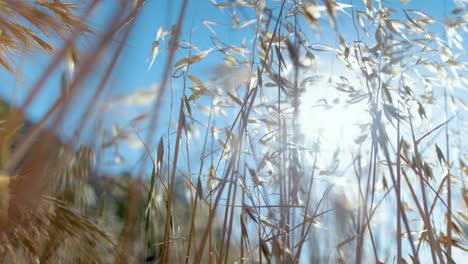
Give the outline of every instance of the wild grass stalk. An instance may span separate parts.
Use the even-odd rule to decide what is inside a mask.
[[[51,54],[50,61],[19,103],[0,104],[0,260],[4,262],[176,263],[290,263],[319,262],[359,263],[374,262],[452,263],[457,255],[466,251],[467,206],[465,152],[454,147],[460,127],[449,122],[458,122],[459,116],[449,108],[464,101],[449,86],[463,84],[460,42],[457,30],[466,26],[466,8],[455,9],[444,24],[448,46],[431,29],[442,24],[420,10],[392,10],[384,2],[363,1],[363,5],[338,3],[334,1],[283,1],[274,4],[259,1],[211,3],[233,21],[233,29],[244,32],[249,44],[226,43],[213,28],[222,24],[211,20],[203,20],[214,46],[202,52],[188,24],[189,1],[181,1],[173,28],[166,32],[161,28],[151,48],[165,45],[163,34],[170,34],[167,49],[161,48],[164,59],[158,88],[149,107],[123,127],[116,125],[110,139],[97,140],[90,146],[83,143],[87,137],[98,138],[100,132],[92,129],[91,136],[86,129],[106,114],[98,114],[113,93],[110,83],[119,77],[115,75],[148,1],[120,1],[104,29],[96,31],[89,25],[101,1],[74,4],[58,1],[0,1],[4,11],[1,16],[0,64],[8,74],[15,74],[15,51],[41,50]],[[328,135],[305,130],[301,124],[340,106],[364,105],[368,119],[359,124],[361,132],[349,149],[341,142],[327,142]],[[117,154],[123,143],[125,152],[135,136],[151,166],[142,162],[128,175],[107,175],[93,164],[93,155],[111,150]],[[38,122],[31,124],[26,115],[66,66],[58,93]],[[208,54],[221,63],[214,76],[199,74],[198,67],[205,69]],[[336,39],[335,44],[327,45],[316,43],[318,28],[329,30]],[[346,12],[355,32],[343,34],[340,14]],[[332,73],[329,77],[319,65],[307,62],[331,60]],[[171,86],[169,122],[164,117],[167,86]],[[301,113],[308,104],[315,106],[313,116],[302,118]],[[329,119],[327,124],[314,123],[309,126],[336,127],[340,120]],[[68,139],[57,136],[63,126],[68,126],[71,135]],[[445,121],[436,116],[442,98]],[[79,41],[90,42],[89,49],[81,51]],[[317,97],[306,97],[309,89],[317,89]],[[196,128],[204,131],[201,139],[194,137]],[[155,134],[164,131],[160,141],[155,145]],[[326,89],[327,95],[320,98],[319,89]],[[459,176],[454,158],[459,155]],[[444,128],[444,140],[436,134]],[[175,60],[187,50],[188,56]],[[124,117],[115,115],[119,124]],[[173,108],[176,124],[173,128]]]

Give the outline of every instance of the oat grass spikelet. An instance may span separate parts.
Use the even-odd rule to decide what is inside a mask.
[[[14,71],[13,61],[10,59],[15,57],[18,53],[36,50],[52,53],[55,50],[50,41],[57,38],[64,40],[70,32],[74,29],[80,28],[83,32],[89,32],[89,30],[77,14],[79,2],[45,1],[16,1],[0,0],[0,7],[1,11],[0,16],[0,65],[10,72]]]

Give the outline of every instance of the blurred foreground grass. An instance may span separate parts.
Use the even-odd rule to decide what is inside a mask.
[[[87,146],[79,139],[85,132],[96,138],[103,136],[93,123],[101,114],[103,97],[114,87],[109,84],[145,1],[117,1],[108,22],[98,33],[88,26],[89,19],[102,1],[0,1],[1,15],[0,64],[8,75],[20,79],[16,71],[21,55],[41,51],[51,55],[49,63],[28,89],[19,104],[0,102],[0,261],[4,263],[139,263],[143,262],[180,263],[253,263],[260,262],[297,263],[307,261],[314,263],[419,262],[448,263],[467,250],[468,203],[466,153],[461,135],[464,127],[448,126],[461,118],[456,107],[465,103],[455,91],[468,82],[462,74],[467,64],[457,60],[463,57],[462,37],[457,32],[466,28],[466,8],[456,8],[444,22],[438,22],[422,11],[389,8],[381,1],[364,1],[360,4],[349,5],[332,1],[283,1],[269,5],[264,1],[210,2],[232,20],[234,30],[250,29],[252,48],[243,41],[239,47],[220,40],[211,26],[219,24],[204,19],[213,46],[203,51],[185,39],[182,29],[188,1],[180,3],[176,24],[166,32],[161,26],[151,46],[148,72],[157,56],[161,45],[165,45],[162,77],[159,84],[146,91],[138,91],[120,101],[142,106],[151,101],[151,109],[133,118],[125,128],[116,126],[110,140]],[[323,123],[313,122],[313,116],[324,114],[341,103],[346,106],[363,104],[365,118],[357,124],[359,134],[348,151],[337,141],[321,147],[321,135],[299,130],[300,122],[310,122],[309,127],[339,124],[339,117],[326,119]],[[133,142],[143,146],[153,171],[147,175],[143,165],[139,170],[115,175],[99,175],[96,163],[105,148],[111,148],[120,141]],[[32,124],[25,115],[52,80],[60,79],[45,114]],[[194,66],[210,54],[215,52],[222,62],[207,76],[195,76]],[[332,47],[310,41],[323,22],[336,34],[336,45]],[[155,128],[160,124],[164,101],[171,103],[166,137],[153,145]],[[332,75],[321,76],[315,64],[321,52],[333,52]],[[339,13],[344,13],[356,32],[343,36],[337,29]],[[174,81],[181,84],[180,102],[165,93]],[[314,91],[326,87],[325,98],[305,97],[307,89]],[[442,26],[448,41],[441,40],[431,26]],[[142,139],[136,125],[143,121],[149,139]],[[312,107],[311,117],[299,118],[303,105]],[[57,134],[65,126],[72,137],[65,140]],[[205,130],[203,139],[193,139],[197,127]],[[179,49],[184,49],[189,55],[178,60]],[[313,138],[312,146],[305,143],[305,137]],[[190,154],[202,150],[199,157]],[[139,137],[132,141],[130,135]]]

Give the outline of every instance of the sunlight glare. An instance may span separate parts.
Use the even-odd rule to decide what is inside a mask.
[[[342,150],[350,150],[356,147],[355,139],[363,134],[359,125],[365,124],[369,120],[369,116],[365,100],[355,104],[347,104],[343,99],[346,95],[338,92],[325,82],[309,86],[302,97],[299,120],[300,126],[305,138],[306,142],[310,144],[319,141],[321,152],[332,152],[338,147]]]

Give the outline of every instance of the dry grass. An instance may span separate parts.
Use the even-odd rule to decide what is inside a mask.
[[[443,25],[422,12],[413,10],[396,11],[371,1],[350,7],[330,1],[283,1],[272,8],[262,1],[212,3],[232,18],[234,30],[244,30],[252,42],[239,45],[223,42],[211,27],[213,47],[203,50],[197,48],[184,29],[188,0],[181,3],[176,22],[165,43],[161,35],[153,42],[150,61],[166,56],[160,83],[150,109],[132,119],[127,126],[118,128],[111,138],[88,146],[80,143],[86,128],[94,127],[111,79],[146,1],[120,1],[106,28],[94,34],[87,24],[100,1],[0,1],[1,15],[0,65],[11,74],[15,74],[15,60],[21,52],[45,51],[51,55],[50,64],[27,92],[25,100],[17,107],[0,104],[0,259],[6,263],[139,263],[143,262],[178,263],[365,263],[369,262],[384,263],[449,263],[467,251],[468,204],[466,155],[463,139],[464,128],[453,125],[465,111],[452,112],[453,106],[464,103],[455,86],[466,85],[463,49],[457,30],[466,29],[466,9],[455,9]],[[333,59],[333,67],[349,69],[356,81],[343,74],[331,75],[326,85],[338,94],[337,99],[346,105],[365,104],[369,121],[360,124],[361,134],[355,141],[355,147],[347,153],[339,152],[344,146],[322,146],[318,135],[309,135],[302,131],[299,116],[303,105],[309,103],[304,96],[306,89],[316,89],[323,73],[308,62],[318,56]],[[151,173],[141,164],[137,169],[145,174],[143,178],[135,171],[128,175],[97,175],[95,160],[102,160],[107,149],[118,151],[118,145],[130,142],[131,136],[144,146],[145,158],[151,161]],[[23,115],[43,91],[48,79],[62,70],[61,65],[68,65],[69,74],[62,79],[59,97],[37,123],[29,124]],[[214,75],[196,76],[196,67],[208,68],[200,62],[216,53],[222,60]],[[337,46],[315,45],[314,32],[324,27],[336,34]],[[167,133],[157,144],[153,132],[164,125],[160,112],[170,107]],[[72,139],[60,139],[56,133],[69,119],[77,120],[71,131]],[[354,32],[341,36],[340,29],[343,9],[350,13],[346,21],[353,25]],[[444,27],[447,43],[431,29],[437,25]],[[148,94],[136,92],[129,101],[140,103]],[[84,39],[90,42],[89,50],[79,52],[78,42]],[[174,101],[173,82],[183,87],[180,97]],[[334,155],[326,155],[324,148],[336,148]],[[202,139],[195,138],[196,130],[202,130]],[[146,127],[144,139],[137,128]],[[348,168],[342,169],[343,164],[346,159],[350,160]],[[307,136],[314,138],[312,147],[307,141]],[[75,111],[78,102],[84,111]],[[97,128],[92,134],[97,138],[100,132]],[[214,20],[204,25],[219,25]],[[333,108],[323,97],[326,107]]]

